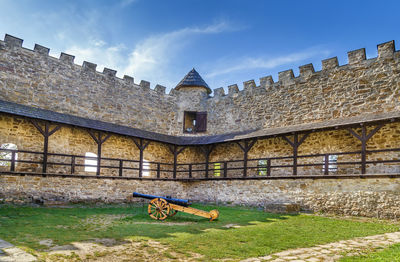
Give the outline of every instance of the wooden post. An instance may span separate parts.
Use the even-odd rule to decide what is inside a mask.
[[[177,173],[177,160],[178,156],[186,147],[187,146],[182,146],[179,150],[179,146],[175,145],[172,145],[168,146],[170,151],[174,156],[173,173],[173,179],[176,179]]]
[[[89,130],[87,130],[89,134],[97,144],[98,145],[97,156],[97,168],[96,175],[98,176],[100,175],[101,167],[101,162],[102,148],[102,144],[112,135],[110,134],[104,133],[100,131],[97,132],[97,137],[93,130],[87,129]]]
[[[271,174],[271,159],[267,159],[267,176],[270,176]]]
[[[75,156],[72,156],[71,159],[71,174],[74,174],[75,172],[75,164],[76,166],[75,160]]]
[[[140,151],[139,158],[139,177],[142,177],[143,171],[143,165],[144,151],[150,143],[150,141],[144,142],[144,139],[140,138],[138,140],[140,141],[138,141],[134,138],[132,139],[135,144],[139,150]]]
[[[50,129],[50,125],[52,125],[48,122],[44,122],[44,130],[41,126],[38,121],[34,120],[30,120],[30,121],[43,136],[44,138],[43,158],[42,170],[43,174],[47,172],[48,146],[49,137],[61,128],[61,127],[62,126],[58,125],[51,130]]]
[[[157,163],[157,178],[160,178],[160,163]]]
[[[329,175],[329,154],[325,154],[324,169],[324,175]]]
[[[239,142],[235,142],[237,143],[244,153],[243,162],[243,176],[246,177],[247,175],[248,153],[257,141],[257,138],[253,138],[255,139],[248,140],[244,140],[244,144],[243,146],[239,140]]]
[[[192,164],[189,164],[189,178],[192,178]]]
[[[223,176],[223,177],[227,177],[227,162],[225,162],[227,161],[223,162],[224,166],[223,173],[224,171]]]
[[[123,175],[123,160],[119,160],[119,176],[122,177]]]
[[[361,142],[361,172],[362,174],[366,174],[366,163],[367,145],[367,141],[378,131],[383,127],[383,124],[381,124],[376,127],[368,134],[367,133],[366,127],[363,123],[362,128],[361,136],[355,132],[352,128],[347,128],[348,131]]]
[[[306,133],[299,139],[298,133],[295,133],[293,138],[293,142],[287,137],[284,134],[283,136],[284,140],[285,140],[292,146],[293,150],[293,175],[296,176],[297,174],[298,155],[298,149],[299,147],[309,135],[311,133]]]
[[[215,147],[215,145],[204,145],[206,146],[201,146],[200,148],[204,155],[205,159],[205,177],[208,178],[209,172],[209,162],[210,156]]]
[[[13,151],[11,153],[11,160],[10,171],[13,172],[15,171],[15,163],[16,153],[17,152]]]

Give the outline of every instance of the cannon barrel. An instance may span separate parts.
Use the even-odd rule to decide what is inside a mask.
[[[164,197],[151,195],[143,194],[135,192],[132,193],[133,197],[138,197],[148,199],[152,199],[159,198],[164,199],[168,202],[174,204],[183,206],[187,207],[188,206],[192,204],[189,201],[189,200],[173,198],[169,197]]]

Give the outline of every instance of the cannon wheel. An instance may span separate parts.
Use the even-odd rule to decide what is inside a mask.
[[[168,215],[169,217],[173,217],[178,211],[171,208],[169,214]]]
[[[158,220],[163,220],[167,218],[169,213],[170,213],[170,208],[169,203],[165,200],[160,198],[156,198],[152,200],[151,200],[148,206],[148,212],[151,218]]]

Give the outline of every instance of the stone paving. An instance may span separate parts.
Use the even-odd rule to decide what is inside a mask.
[[[30,262],[38,260],[32,255],[27,253],[19,248],[16,247],[10,243],[0,239],[0,262]]]
[[[296,262],[303,262],[336,261],[344,256],[356,255],[382,247],[383,248],[400,242],[400,232],[393,233],[388,233],[380,235],[371,236],[340,241],[308,248],[303,248],[287,250],[277,253],[272,254],[267,256],[242,260],[242,262],[253,262],[266,261],[283,262],[287,261]]]
[[[395,232],[378,235],[339,241],[313,247],[287,250],[262,257],[245,259],[241,262],[258,262],[265,261],[284,262],[288,261],[295,262],[325,262],[336,261],[345,256],[356,255],[371,251],[377,248],[384,248],[397,243],[400,243],[400,232]],[[33,255],[29,254],[9,243],[0,239],[0,262],[30,262],[38,260]]]

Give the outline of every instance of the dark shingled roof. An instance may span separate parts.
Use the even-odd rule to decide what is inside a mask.
[[[202,87],[206,88],[208,93],[211,93],[211,90],[207,84],[202,78],[197,71],[193,68],[178,84],[175,88],[177,90],[178,90],[182,87]]]
[[[0,100],[0,112],[36,119],[44,120],[64,124],[107,132],[108,132],[135,137],[173,144],[179,144],[179,138],[177,137],[146,131],[139,129],[110,123],[66,114],[56,112],[39,108],[27,106]]]
[[[368,114],[351,117],[297,125],[245,131],[225,134],[204,136],[171,136],[139,129],[91,119],[65,114],[43,109],[18,104],[0,100],[0,112],[25,117],[49,121],[57,123],[98,130],[123,135],[140,138],[177,145],[202,145],[220,143],[260,137],[268,137],[291,134],[294,132],[300,132],[330,130],[336,127],[345,127],[356,126],[362,123],[371,123],[386,122],[391,120],[396,121],[400,120],[400,112],[398,111],[374,114]]]

